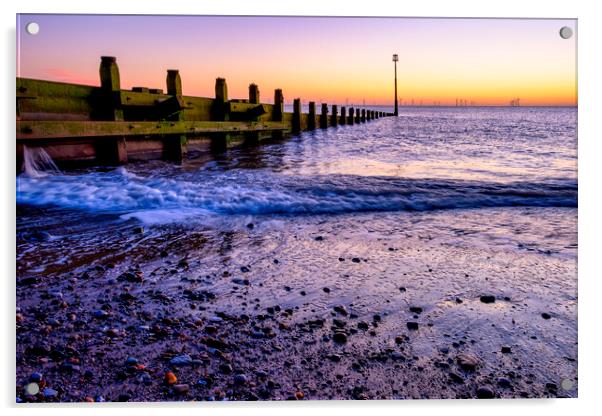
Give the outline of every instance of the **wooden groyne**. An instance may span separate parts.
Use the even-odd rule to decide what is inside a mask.
[[[143,87],[135,87],[130,90],[121,89],[118,65],[114,57],[101,57],[99,87],[23,78],[17,78],[16,85],[17,113],[16,131],[17,149],[17,168],[20,169],[24,146],[43,147],[53,159],[59,162],[87,162],[95,164],[124,164],[131,160],[162,158],[180,162],[187,153],[196,150],[224,151],[231,145],[241,142],[255,142],[268,137],[281,137],[310,130],[362,123],[394,114],[380,111],[332,106],[323,103],[318,114],[315,102],[309,102],[309,113],[302,113],[300,97],[293,100],[293,113],[284,112],[284,96],[281,89],[274,90],[274,104],[261,103],[259,87],[255,84],[249,84],[249,99],[229,99],[226,79],[216,78],[214,98],[186,96],[182,94],[182,81],[178,70],[167,70],[166,90]]]

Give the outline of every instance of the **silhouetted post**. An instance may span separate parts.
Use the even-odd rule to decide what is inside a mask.
[[[301,102],[300,98],[296,98],[293,102],[293,106],[292,127],[292,132],[297,133],[301,131]]]
[[[106,111],[102,118],[111,121],[123,121],[124,117],[121,107],[120,92],[120,80],[119,69],[117,65],[115,57],[106,56],[102,56],[99,70],[101,83],[101,88],[103,95],[103,106],[106,110]]]
[[[260,93],[258,87],[259,86],[253,83],[249,85],[249,103],[254,104],[259,104],[260,102]]]
[[[167,87],[167,94],[175,96],[178,95],[182,96],[182,85],[181,78],[179,74],[179,70],[171,69],[167,71],[166,83]]]
[[[398,54],[393,54],[394,70],[394,82],[395,88],[394,92],[395,96],[394,105],[394,115],[398,117],[398,107],[397,86],[397,70]]]
[[[102,95],[102,113],[100,117],[104,120],[115,121],[123,121],[125,116],[121,107],[121,94],[119,69],[115,57],[105,56],[101,56],[101,61],[99,69],[100,80]],[[99,145],[98,155],[103,155],[99,159],[106,159],[107,163],[126,164],[128,161],[126,141],[125,137],[107,139],[106,145]]]
[[[331,125],[336,127],[338,123],[338,112],[337,105],[332,105],[332,106]]]
[[[272,117],[273,121],[282,121],[283,117],[283,107],[284,99],[283,94],[281,89],[276,89],[274,93],[274,101],[273,112]]]
[[[307,129],[310,130],[315,130],[316,126],[316,106],[315,102],[311,101],[313,102],[309,102],[309,111],[307,123]]]
[[[361,111],[361,122],[366,122],[366,111],[367,110],[363,109]]]
[[[184,145],[186,144],[187,140],[185,135],[168,135],[164,141],[164,150],[166,159],[176,162],[180,162],[183,160],[184,150]],[[177,103],[181,102],[182,92],[182,82],[179,74],[179,70],[173,69],[168,69],[166,79],[167,94],[172,96],[171,100]],[[177,121],[181,121],[184,117],[179,104],[178,103],[176,113],[170,116],[169,119]]]
[[[346,119],[346,109],[343,105],[343,107],[341,107],[341,111],[340,122],[341,125],[345,125],[347,120]]]
[[[352,106],[349,110],[349,113],[348,124],[353,125],[355,120],[354,117],[354,109]]]
[[[320,126],[322,128],[327,128],[328,126],[328,105],[324,102],[321,107]]]
[[[224,78],[216,78],[215,87],[215,97],[213,107],[213,120],[220,121],[229,121],[229,115],[226,111],[226,107],[228,100],[228,93],[226,81]]]
[[[361,115],[359,114],[361,114],[360,109],[356,109],[355,114],[355,123],[358,124],[359,124],[361,119]]]

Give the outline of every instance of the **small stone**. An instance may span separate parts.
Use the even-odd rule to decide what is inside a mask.
[[[50,388],[46,387],[48,388],[44,388],[43,393],[44,397],[48,399],[50,398],[54,398],[58,396],[58,391],[54,389]]]
[[[404,292],[406,292],[406,288],[405,287],[401,287],[400,286],[399,291],[403,293]]]
[[[133,232],[137,234],[141,234],[144,233],[144,227],[140,226],[139,227],[135,227],[133,230]]]
[[[456,359],[459,365],[463,370],[468,371],[474,371],[477,367],[479,365],[479,361],[477,357],[471,354],[467,353],[462,353],[457,356]]]
[[[187,384],[177,384],[173,386],[173,388],[174,392],[180,395],[184,395],[188,393],[189,391],[189,385]]]
[[[480,399],[493,399],[495,396],[494,392],[489,388],[487,387],[479,387],[476,392],[477,398]]]
[[[186,354],[184,354],[172,358],[169,363],[170,365],[175,366],[186,366],[191,365],[193,361],[190,355]]]
[[[254,228],[254,224],[253,223],[249,223],[246,225],[248,229],[252,229]]]
[[[134,357],[128,357],[125,362],[125,365],[128,366],[134,366],[138,364],[138,360]]]
[[[465,383],[464,382],[464,378],[458,374],[453,372],[452,371],[449,375],[451,380],[456,383],[461,384]]]
[[[298,400],[300,400],[304,398],[304,393],[300,391],[297,391],[295,394],[295,398]]]
[[[347,335],[341,332],[336,332],[335,334],[334,332],[333,338],[332,338],[334,342],[341,344],[343,344],[347,342]]]
[[[394,340],[396,344],[400,344],[403,343],[403,337],[400,336],[396,336]]]
[[[420,307],[413,306],[408,309],[413,313],[419,314],[422,313],[423,309]]]
[[[315,236],[315,241],[322,241],[324,240],[323,236],[317,236],[316,238]]]
[[[165,374],[164,378],[165,382],[169,385],[172,385],[176,383],[177,382],[177,378],[175,374],[173,372],[169,371],[168,370]]]
[[[495,301],[495,297],[492,295],[484,295],[480,297],[480,301],[483,303],[489,304],[490,303],[494,303]]]
[[[228,374],[232,373],[233,370],[230,364],[224,363],[223,363],[219,365],[219,368],[222,373]]]
[[[411,330],[418,330],[419,326],[420,325],[416,322],[407,322],[406,324],[408,329]]]
[[[237,374],[234,376],[234,380],[235,384],[242,385],[246,384],[247,382],[247,378],[245,374]]]
[[[357,324],[358,329],[364,330],[368,330],[369,328],[369,324],[363,321],[362,321]]]
[[[330,288],[326,287],[324,287],[323,290],[325,293],[329,293],[331,292]]]
[[[356,263],[360,263],[361,261],[359,258],[355,257],[353,259],[352,257],[352,262]]]
[[[507,388],[508,388],[512,386],[512,384],[511,380],[505,377],[500,377],[497,379],[497,383],[500,387]]]
[[[341,314],[341,315],[346,316],[348,315],[348,312],[344,306],[340,305],[338,305],[333,308],[334,311]]]
[[[547,313],[545,313],[545,312],[541,314],[542,318],[547,320],[550,319],[551,319],[551,315]]]
[[[504,354],[508,354],[511,353],[511,347],[507,346],[502,346],[501,348],[501,352]]]
[[[93,316],[98,319],[103,319],[108,317],[109,315],[109,313],[104,310],[100,309],[99,310],[95,310],[93,313]]]
[[[31,382],[39,383],[43,378],[43,376],[42,374],[38,372],[35,372],[30,375],[29,380]]]

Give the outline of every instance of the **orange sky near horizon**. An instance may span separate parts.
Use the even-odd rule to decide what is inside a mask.
[[[230,98],[247,98],[249,82],[259,84],[262,102],[272,102],[274,88],[283,88],[286,104],[298,96],[304,101],[336,103],[391,105],[394,97],[392,53],[398,53],[398,96],[401,103],[429,104],[454,105],[457,98],[479,105],[508,105],[509,100],[520,97],[522,105],[577,105],[576,40],[577,20],[388,18],[223,17],[204,16],[19,15],[18,20],[18,76],[93,85],[99,85],[98,67],[101,55],[116,56],[120,69],[122,89],[138,86],[165,89],[165,70],[172,68],[180,69],[184,94],[213,97],[215,77],[223,77],[227,80]],[[40,23],[40,33],[34,36],[26,34],[24,27],[30,20]],[[576,34],[567,40],[560,37],[558,32],[561,26],[570,26]]]

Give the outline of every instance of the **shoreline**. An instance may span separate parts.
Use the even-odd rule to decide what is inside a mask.
[[[215,228],[194,224],[144,227],[126,222],[119,228],[109,224],[95,236],[81,233],[79,243],[54,241],[27,243],[39,247],[38,261],[44,257],[46,247],[58,256],[68,249],[72,263],[48,273],[43,281],[24,269],[17,272],[17,396],[26,401],[116,401],[227,400],[468,398],[577,397],[576,310],[576,259],[536,252],[515,252],[504,246],[480,247],[471,242],[469,233],[454,236],[466,246],[444,240],[445,232],[424,234],[434,222],[454,224],[460,220],[457,213],[443,212],[424,215],[380,214],[294,219],[257,219]],[[50,390],[48,397],[26,396],[23,389],[33,373],[40,373]],[[549,212],[530,209],[537,221],[555,223]],[[561,389],[565,377],[575,383],[570,390]],[[492,214],[464,213],[477,221]],[[26,256],[17,263],[30,264],[36,258]],[[90,223],[87,234],[96,228]]]

